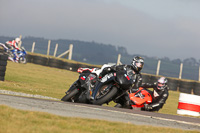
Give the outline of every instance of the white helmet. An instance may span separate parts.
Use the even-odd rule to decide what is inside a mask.
[[[21,39],[19,38],[17,38],[15,39],[16,43],[20,43]]]
[[[168,80],[164,77],[160,77],[157,82],[157,89],[158,91],[163,90],[167,87]]]

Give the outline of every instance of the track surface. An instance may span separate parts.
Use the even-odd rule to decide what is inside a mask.
[[[187,117],[172,115],[162,114],[150,112],[141,111],[128,109],[124,109],[111,107],[100,106],[85,104],[73,103],[57,101],[47,100],[41,99],[31,98],[16,96],[12,96],[8,95],[0,94],[0,104],[2,104],[19,109],[46,112],[62,116],[75,117],[88,118],[106,120],[110,121],[121,122],[130,123],[138,125],[147,125],[164,127],[177,128],[189,130],[196,130],[200,131],[200,120],[199,118]]]

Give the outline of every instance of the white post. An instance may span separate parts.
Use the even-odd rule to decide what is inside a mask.
[[[36,42],[33,42],[32,49],[32,51],[30,52],[34,53],[35,43]]]
[[[73,44],[70,44],[69,47],[69,54],[68,59],[71,60],[72,58],[72,56]]]
[[[200,65],[199,67],[199,82],[200,80]]]
[[[22,41],[19,42],[18,47],[21,48]],[[22,38],[22,35],[20,35],[19,39],[20,37],[20,41]]]
[[[118,54],[117,65],[120,65],[121,64],[120,60],[121,58],[121,54]]]
[[[63,56],[65,57],[63,58],[66,58],[68,54],[68,59],[71,60],[72,58],[72,56],[73,44],[70,44],[69,46],[69,50],[66,51],[58,56],[57,57],[59,58]]]
[[[54,57],[56,57],[57,49],[58,48],[58,44],[56,44],[54,52]]]
[[[162,61],[158,60],[157,69],[156,75],[159,75],[160,66],[160,62]]]
[[[182,75],[183,63],[180,64],[180,68],[179,79],[183,78],[182,77]]]
[[[58,56],[56,57],[59,58],[68,54],[69,52],[69,50],[66,51]],[[66,57],[65,56],[65,58],[66,58]]]
[[[49,40],[48,43],[47,56],[49,56],[50,46],[51,40]]]

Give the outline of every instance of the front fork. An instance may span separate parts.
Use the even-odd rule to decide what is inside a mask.
[[[99,89],[102,85],[103,83],[99,81],[97,81],[95,85],[95,87],[92,91],[92,97],[94,100]]]
[[[86,98],[89,100],[93,100],[94,99],[93,95],[92,95],[94,90],[96,89],[94,88],[97,83],[97,82],[94,84],[90,83],[93,82],[89,80],[87,83],[86,83],[84,88],[87,88],[86,93]]]

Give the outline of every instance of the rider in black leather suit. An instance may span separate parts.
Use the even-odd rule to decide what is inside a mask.
[[[142,110],[149,111],[158,111],[162,108],[166,101],[169,95],[168,90],[167,82],[168,82],[166,78],[164,77],[162,77],[158,79],[158,81],[153,84],[146,83],[141,85],[141,87],[146,88],[153,88],[153,91],[151,91],[152,97],[152,103],[147,105],[146,103],[145,105],[142,109]]]
[[[144,63],[144,59],[141,57],[138,56],[134,57],[132,62],[131,65],[116,65],[109,67],[111,68],[107,68],[99,75],[103,77],[106,74],[111,71],[119,71],[131,69],[134,74],[136,75],[136,79],[133,86],[130,91],[133,92],[137,91],[140,86],[141,86],[142,82],[142,76],[140,72],[142,70]],[[130,100],[128,92],[122,96],[116,101],[114,101],[118,104],[116,105],[115,106],[115,107],[126,108],[131,108],[131,103],[132,101]]]

